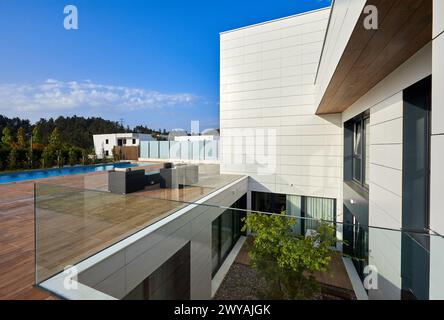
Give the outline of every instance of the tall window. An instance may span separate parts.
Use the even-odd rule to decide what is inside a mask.
[[[320,220],[333,222],[336,222],[336,199],[291,195],[276,194],[259,192],[252,192],[252,211],[257,211],[273,213],[280,213],[285,211],[286,215],[297,217],[296,220],[297,222],[293,229],[296,234],[306,234],[309,229],[316,230]],[[274,204],[271,206],[273,210],[267,210],[270,208],[270,203]]]
[[[228,209],[212,222],[212,274],[215,275],[240,237],[243,223],[242,220],[246,215],[245,211]],[[234,203],[231,207],[232,208],[246,209],[246,195],[245,195]]]
[[[354,119],[353,136],[353,153],[352,155],[353,159],[352,163],[353,169],[353,180],[358,183],[363,187],[368,188],[369,166],[369,143],[368,143],[370,132],[370,120],[368,114],[364,113]]]

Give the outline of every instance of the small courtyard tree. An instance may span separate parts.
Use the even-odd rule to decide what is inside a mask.
[[[249,254],[252,260],[252,265],[267,282],[267,290],[263,293],[265,299],[310,299],[320,292],[320,287],[314,276],[315,272],[328,272],[331,257],[334,252],[332,248],[336,243],[335,230],[327,224],[320,223],[317,231],[309,236],[296,235],[293,231],[297,222],[294,218],[283,215],[251,214],[246,217],[244,229],[250,230],[253,235],[252,244]]]

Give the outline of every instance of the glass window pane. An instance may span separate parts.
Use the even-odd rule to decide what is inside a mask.
[[[219,225],[220,219],[216,219],[212,224],[212,266],[213,274],[218,267],[219,263]]]
[[[353,178],[358,181],[361,181],[361,159],[355,158],[353,158]]]
[[[301,217],[301,196],[291,195],[287,195],[286,198],[286,215],[288,215],[298,217],[295,227],[294,225],[293,230],[296,234],[301,234],[301,226],[302,222],[300,218],[299,217]]]
[[[370,174],[369,176],[370,170],[370,119],[368,118],[364,120],[365,141],[364,150],[365,148],[365,160],[364,158],[365,164],[365,171],[364,175],[365,179],[365,184],[369,186],[369,180]]]
[[[332,221],[336,221],[335,214],[335,200],[333,199],[320,198],[310,197],[305,197],[305,217],[309,219],[305,219],[305,234],[308,229],[316,230],[318,226],[317,220]]]
[[[221,256],[224,257],[228,254],[232,246],[233,236],[233,226],[232,215],[231,210],[227,210],[226,212],[221,215]]]
[[[362,126],[361,122],[357,122],[355,125],[354,140],[354,154],[360,156],[362,153]]]

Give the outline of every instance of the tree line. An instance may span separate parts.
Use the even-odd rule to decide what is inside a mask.
[[[45,119],[41,119],[32,125],[29,120],[17,118],[10,118],[0,115],[0,171],[42,168],[58,166],[82,164],[90,164],[96,162],[93,149],[93,134],[122,133],[147,133],[157,137],[168,133],[164,130],[154,130],[141,125],[132,129],[124,126],[117,122],[94,117],[88,118],[74,116]]]

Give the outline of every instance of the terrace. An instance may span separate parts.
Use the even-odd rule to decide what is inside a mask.
[[[220,175],[216,166],[201,166],[198,183],[175,189],[161,189],[158,185],[148,186],[144,189],[131,195],[112,194],[108,192],[108,173],[104,172],[51,178],[17,183],[0,185],[0,226],[3,232],[1,238],[2,258],[0,262],[2,284],[0,288],[0,299],[45,299],[53,296],[33,287],[35,283],[45,279],[63,270],[65,266],[75,264],[91,256],[148,226],[162,219],[242,177],[234,175]],[[147,171],[157,171],[162,165],[158,163],[143,168]]]
[[[79,298],[123,298],[144,278],[140,275],[137,279],[126,279],[123,287],[113,276],[123,270],[130,278],[132,264],[140,266],[156,260],[161,251],[166,251],[161,263],[154,264],[143,274],[152,274],[185,243],[191,243],[191,247],[195,246],[195,239],[201,237],[202,230],[211,225],[214,219],[227,210],[232,214],[238,211],[250,213],[246,208],[230,209],[234,199],[241,197],[246,191],[246,176],[220,174],[216,165],[199,165],[199,182],[179,188],[161,188],[157,185],[147,186],[142,190],[129,195],[121,195],[108,192],[108,173],[104,172],[53,178],[9,184],[0,186],[0,227],[3,231],[1,236],[0,299],[53,299],[57,296],[69,299],[75,299],[80,297],[71,296],[55,285],[54,279],[59,280],[66,266],[75,266],[79,268],[79,282],[92,290]],[[336,295],[363,298],[362,275],[356,273],[361,262],[369,257],[347,257],[335,256],[332,261],[329,274],[318,273],[316,277],[325,291]],[[225,262],[214,278],[225,279],[214,288],[210,287],[216,299],[223,297],[228,293],[236,297],[236,291],[247,290],[253,281],[255,286],[262,282],[255,276],[245,283],[235,274],[242,270],[248,274],[252,268],[244,245],[240,251],[233,250],[234,258],[229,262]],[[414,250],[419,254],[429,254],[420,244],[425,240],[435,243],[443,240],[437,236],[421,236],[395,230],[359,226],[359,234],[370,234],[370,239],[399,239],[406,236],[416,240],[417,246]],[[211,234],[208,230],[203,232],[206,238],[206,248],[195,254],[191,249],[190,260],[201,258],[203,264],[209,264],[205,257],[209,257],[208,236],[211,240]],[[170,241],[177,237],[174,230],[186,230],[186,236],[173,248],[167,248]],[[123,252],[125,259],[111,270],[109,263]],[[159,163],[143,168],[147,171],[158,171],[163,165]],[[336,223],[334,228],[349,232],[347,225]],[[207,271],[197,271],[211,279],[211,265]],[[54,295],[35,287],[35,283],[55,293]],[[204,298],[206,295],[192,294],[189,298]],[[343,249],[346,254],[350,251],[347,247],[356,244],[346,244]],[[190,271],[191,278],[196,271]]]

